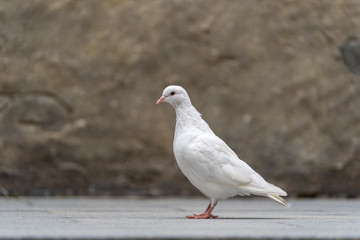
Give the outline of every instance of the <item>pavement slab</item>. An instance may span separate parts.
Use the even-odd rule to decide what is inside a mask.
[[[207,207],[208,199],[184,199],[180,198],[152,199],[100,197],[56,197],[52,198],[36,197],[0,198],[0,239],[147,239],[360,239],[360,200],[330,199],[288,199],[289,207],[284,207],[270,200],[261,198],[238,198],[219,202],[213,213],[219,215],[219,219],[186,219],[184,216],[195,213],[200,213]]]

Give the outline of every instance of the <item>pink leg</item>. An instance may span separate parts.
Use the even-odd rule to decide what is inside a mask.
[[[215,207],[218,201],[216,200],[213,201],[211,200],[207,208],[204,213],[197,215],[196,214],[187,216],[186,217],[190,219],[203,219],[215,218],[219,217],[211,214],[211,213]]]

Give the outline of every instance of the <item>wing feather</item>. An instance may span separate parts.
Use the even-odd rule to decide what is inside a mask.
[[[226,145],[226,143],[214,134],[203,134],[192,140],[188,146],[191,150],[186,152],[193,155],[188,158],[196,161],[189,165],[190,168],[193,168],[192,171],[197,173],[198,177],[203,178],[211,182],[230,184],[236,186],[250,183],[252,180],[252,174],[253,170],[244,162],[238,158],[236,154]]]

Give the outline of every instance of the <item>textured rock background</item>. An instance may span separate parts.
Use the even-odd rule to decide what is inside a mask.
[[[60,1],[0,0],[0,189],[2,193],[35,195],[52,194],[189,195],[199,194],[180,173],[172,153],[172,142],[176,114],[169,105],[154,105],[164,87],[170,84],[180,84],[188,90],[194,104],[216,133],[221,137],[245,160],[268,180],[280,186],[293,195],[322,195],[355,196],[360,193],[360,77],[352,73],[359,73],[360,51],[352,51],[360,25],[360,2],[356,0],[315,1],[229,1],[206,0],[200,1],[142,0],[130,1],[64,0]],[[352,61],[346,68],[343,58]]]

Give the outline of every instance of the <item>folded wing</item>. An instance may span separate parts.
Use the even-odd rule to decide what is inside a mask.
[[[200,135],[194,139],[188,146],[191,150],[186,153],[193,155],[188,158],[194,160],[189,166],[192,172],[196,173],[199,179],[205,181],[237,187],[240,195],[246,195],[250,194],[263,195],[272,194],[285,196],[286,192],[275,186],[267,182],[248,165],[237,156],[235,152],[230,149],[224,141],[212,133],[209,133]]]

